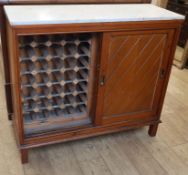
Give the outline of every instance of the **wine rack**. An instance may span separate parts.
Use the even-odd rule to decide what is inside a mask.
[[[89,115],[89,93],[91,85],[90,80],[92,66],[91,63],[93,34],[85,33],[83,34],[66,34],[19,36],[19,52],[20,74],[20,84],[22,108],[22,113],[23,117],[25,134],[27,135],[38,134],[64,128],[76,126],[78,124],[87,124],[91,122],[91,119]]]

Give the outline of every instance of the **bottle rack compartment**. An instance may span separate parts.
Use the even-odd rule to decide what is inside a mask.
[[[33,134],[33,133],[50,131],[52,129],[63,128],[65,124],[68,126],[75,125],[77,119],[79,122],[89,120],[87,115],[88,111],[87,107],[88,101],[88,89],[90,66],[92,44],[92,34],[86,34],[69,34],[47,35],[25,36],[19,36],[19,46],[20,54],[19,58],[20,64],[21,99],[22,101],[22,110],[24,121],[25,134]]]

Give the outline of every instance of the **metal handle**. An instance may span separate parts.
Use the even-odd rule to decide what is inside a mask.
[[[165,76],[165,69],[161,69],[160,72],[160,77],[162,80]]]
[[[100,86],[103,86],[105,83],[105,76],[102,76],[100,79]]]

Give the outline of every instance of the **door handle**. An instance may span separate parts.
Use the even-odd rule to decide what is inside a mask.
[[[101,76],[100,81],[100,86],[103,86],[105,83],[105,76]]]
[[[165,69],[162,68],[160,71],[160,77],[162,80],[165,76],[165,72],[166,74]]]

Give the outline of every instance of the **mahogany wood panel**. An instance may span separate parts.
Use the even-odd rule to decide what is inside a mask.
[[[101,95],[98,100],[103,102],[98,104],[103,106],[102,108],[100,105],[101,112],[99,115],[105,119],[103,120],[111,120],[112,122],[122,120],[131,120],[131,115],[139,114],[144,113],[143,117],[146,115],[156,114],[157,110],[157,105],[160,98],[159,93],[162,87],[162,82],[165,76],[166,67],[164,65],[169,57],[165,57],[165,52],[167,48],[168,44],[168,31],[153,30],[155,31],[144,31],[128,33],[124,32],[120,33],[114,32],[104,34],[103,43],[101,65],[103,68],[100,73],[101,80],[103,84],[100,84],[99,91],[102,91]]]
[[[7,48],[7,36],[5,15],[3,10],[3,6],[1,4],[0,7],[0,23],[1,41],[3,61],[4,68],[5,82],[5,87],[6,101],[8,113],[8,117],[10,120],[13,113],[13,110],[11,96],[11,84],[10,79],[9,66],[9,60]]]
[[[15,34],[15,31],[10,27],[8,23],[7,24],[7,33],[8,33],[7,37],[8,41],[12,41],[10,42],[8,42],[8,55],[11,59],[10,60],[10,66],[11,90],[11,94],[13,106],[14,114],[13,120],[13,124],[15,131],[17,140],[19,144],[24,144],[24,140],[23,123],[23,119],[21,116],[21,107],[20,91],[20,87],[19,89],[20,84],[20,80],[19,76],[20,72],[19,71],[19,67],[18,60],[14,58],[18,58],[18,43],[17,38]],[[21,117],[16,117],[19,116]]]

